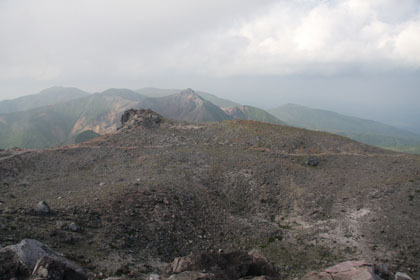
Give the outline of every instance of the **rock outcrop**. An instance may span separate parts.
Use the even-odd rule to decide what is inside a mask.
[[[140,109],[138,110],[134,109],[130,109],[126,111],[125,111],[121,117],[121,121],[122,127],[135,127],[142,126],[148,128],[150,128],[158,126],[162,122],[163,118],[162,116],[149,109]]]
[[[20,243],[0,249],[0,280],[8,280],[14,278],[18,279],[18,280],[31,278],[29,279],[63,279],[86,280],[88,279],[87,274],[77,265],[51,249],[37,240],[29,239],[23,239]]]
[[[255,255],[253,256],[243,251],[236,251],[229,253],[219,253],[209,252],[193,253],[187,256],[177,258],[164,270],[164,277],[168,277],[165,279],[177,280],[208,279],[240,279],[246,276],[248,280],[253,276],[265,276],[265,279],[278,279],[278,273],[274,267],[263,257]]]
[[[319,272],[311,272],[304,276],[302,280],[373,280],[390,279],[390,274],[386,270],[381,267],[368,262],[362,261],[347,261],[328,268]]]

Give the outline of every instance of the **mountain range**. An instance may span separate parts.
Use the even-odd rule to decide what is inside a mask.
[[[165,118],[150,110],[127,110],[119,129],[79,144],[42,150],[11,149],[0,152],[0,244],[6,247],[26,238],[36,239],[60,252],[97,278],[119,277],[123,279],[160,279],[149,274],[161,274],[164,267],[175,258],[197,252],[229,253],[240,249],[246,251],[257,250],[260,256],[266,256],[278,269],[280,276],[275,278],[258,277],[253,279],[301,279],[305,273],[348,260],[365,260],[371,263],[386,264],[387,270],[408,272],[415,280],[420,276],[419,252],[420,236],[420,156],[392,152],[329,133],[247,120],[192,123]],[[241,277],[187,277],[181,274],[168,279],[252,279],[244,272]],[[48,211],[39,212],[39,203],[48,205]],[[361,279],[391,279],[395,278],[372,278],[369,273]],[[176,268],[185,264],[177,258]],[[203,272],[202,267],[190,269]]]
[[[165,117],[190,122],[209,122],[236,119],[260,121],[274,124],[294,126],[314,130],[319,130],[337,134],[365,143],[391,149],[409,152],[420,152],[420,136],[410,132],[377,122],[343,115],[334,112],[316,109],[290,104],[266,111],[256,107],[243,105],[202,91],[170,89],[145,88],[134,91],[127,89],[109,89],[99,93],[90,94],[77,88],[65,87],[53,87],[36,94],[0,102],[0,148],[22,147],[27,148],[46,148],[54,146],[72,144],[83,139],[87,140],[91,137],[112,132],[119,126],[120,116],[126,110],[132,108],[149,108],[161,114]]]
[[[338,113],[325,110],[315,109],[293,104],[287,104],[268,111],[273,115],[292,126],[315,130],[324,131],[340,135],[368,144],[388,148],[392,148],[396,149],[404,147],[410,147],[420,145],[420,136],[407,130],[401,129],[375,121],[369,120],[343,115]]]

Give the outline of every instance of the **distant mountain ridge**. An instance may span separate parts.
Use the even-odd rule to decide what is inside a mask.
[[[420,136],[410,132],[377,122],[343,115],[330,111],[314,109],[302,106],[290,104],[279,107],[268,112],[259,108],[243,105],[203,92],[190,89],[183,90],[171,89],[145,88],[135,91],[128,89],[121,89],[111,88],[102,92],[91,94],[75,88],[52,87],[37,94],[0,102],[0,109],[8,113],[0,113],[0,148],[22,147],[27,148],[46,148],[54,146],[71,144],[101,134],[111,133],[119,127],[121,114],[130,108],[139,109],[151,109],[167,118],[190,122],[211,122],[235,119],[251,120],[282,125],[289,125],[314,130],[319,130],[341,135],[365,143],[400,151],[414,153],[420,153]]]
[[[60,145],[73,143],[75,136],[85,130],[90,130],[101,134],[111,132],[116,129],[122,112],[138,104],[143,97],[135,93],[131,95],[127,91],[114,89],[112,94],[108,92],[92,94],[81,98],[20,112],[15,112],[7,114],[0,114],[0,148],[20,147],[31,148],[45,148]]]
[[[228,120],[231,119],[223,110],[209,101],[204,99],[191,89],[187,89],[176,94],[157,98],[146,98],[138,105],[140,108],[147,109],[149,108],[165,117],[180,120],[192,122],[207,122]]]
[[[21,97],[15,99],[7,100],[0,101],[0,114],[3,114],[28,110],[44,106],[51,105],[72,100],[88,96],[89,93],[73,87],[51,87],[41,91],[37,94],[29,95]]]
[[[275,124],[283,125],[287,125],[287,124],[269,113],[261,109],[254,107],[244,105],[246,106],[239,106],[228,108],[223,108],[224,112],[230,116],[234,119],[250,120],[254,120],[264,122]]]
[[[17,111],[6,114],[0,114],[0,148],[22,147],[29,148],[46,148],[58,145],[71,144],[82,139],[88,139],[83,131],[90,131],[89,136],[114,132],[120,124],[120,117],[123,112],[131,108],[140,109],[151,109],[161,114],[165,117],[190,122],[210,122],[237,119],[259,120],[279,124],[284,124],[261,109],[247,106],[241,107],[243,111],[241,115],[231,115],[201,96],[191,89],[187,89],[173,94],[155,98],[142,95],[132,90],[112,88],[99,93],[84,94],[79,98],[72,98],[65,102],[55,98],[56,104],[52,103],[25,111]],[[51,95],[59,97],[64,90],[78,93],[72,88],[52,88],[48,90]],[[229,104],[220,98],[219,103]],[[167,93],[172,90],[162,90]],[[59,91],[54,95],[54,90]],[[31,96],[29,100],[35,98]],[[44,94],[43,90],[40,95]]]
[[[384,147],[399,147],[416,145],[420,145],[420,136],[414,133],[400,129],[378,122],[344,115],[334,112],[325,110],[309,108],[304,106],[293,104],[287,104],[268,111],[278,118],[293,126],[314,130],[319,130],[341,135],[364,143]]]
[[[205,99],[209,101],[215,105],[219,107],[226,108],[238,106],[241,106],[241,104],[225,99],[221,98],[209,93],[201,91],[194,91],[196,94]],[[142,95],[150,97],[163,97],[179,93],[183,90],[175,89],[162,89],[149,87],[147,88],[143,88],[135,91]]]

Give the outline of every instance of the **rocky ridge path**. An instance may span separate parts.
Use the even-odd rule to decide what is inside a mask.
[[[113,276],[125,266],[135,274],[159,272],[163,264],[197,251],[222,249],[226,252],[259,248],[282,272],[282,278],[289,279],[350,259],[364,259],[373,263],[386,263],[392,271],[404,271],[415,277],[419,276],[418,256],[420,240],[420,157],[386,151],[331,134],[251,121],[228,121],[198,125],[163,119],[154,124],[155,117],[147,118],[152,112],[134,112],[134,119],[114,133],[105,135],[82,144],[39,151],[29,151],[5,158],[0,163],[0,245],[5,246],[17,243],[24,238],[35,238],[79,263],[88,271]],[[40,201],[46,201],[52,210],[48,215],[38,215],[33,210]],[[76,232],[70,228],[73,222],[80,228]],[[316,165],[307,164],[314,156],[317,161]]]

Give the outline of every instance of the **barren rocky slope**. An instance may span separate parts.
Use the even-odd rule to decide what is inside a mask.
[[[282,277],[292,279],[309,271],[350,259],[361,259],[389,264],[390,269],[408,271],[412,276],[420,277],[419,253],[420,227],[420,157],[386,151],[359,143],[337,135],[251,121],[237,120],[203,124],[191,124],[164,119],[151,111],[133,111],[125,116],[123,129],[82,144],[46,150],[6,150],[0,152],[0,245],[15,244],[24,238],[38,239],[95,274],[116,275],[130,272],[138,278],[146,272],[157,271],[163,267],[162,263],[198,250],[222,249],[228,252],[232,250],[259,248],[281,269]],[[52,213],[38,216],[32,208],[41,200],[45,200],[51,207]]]

